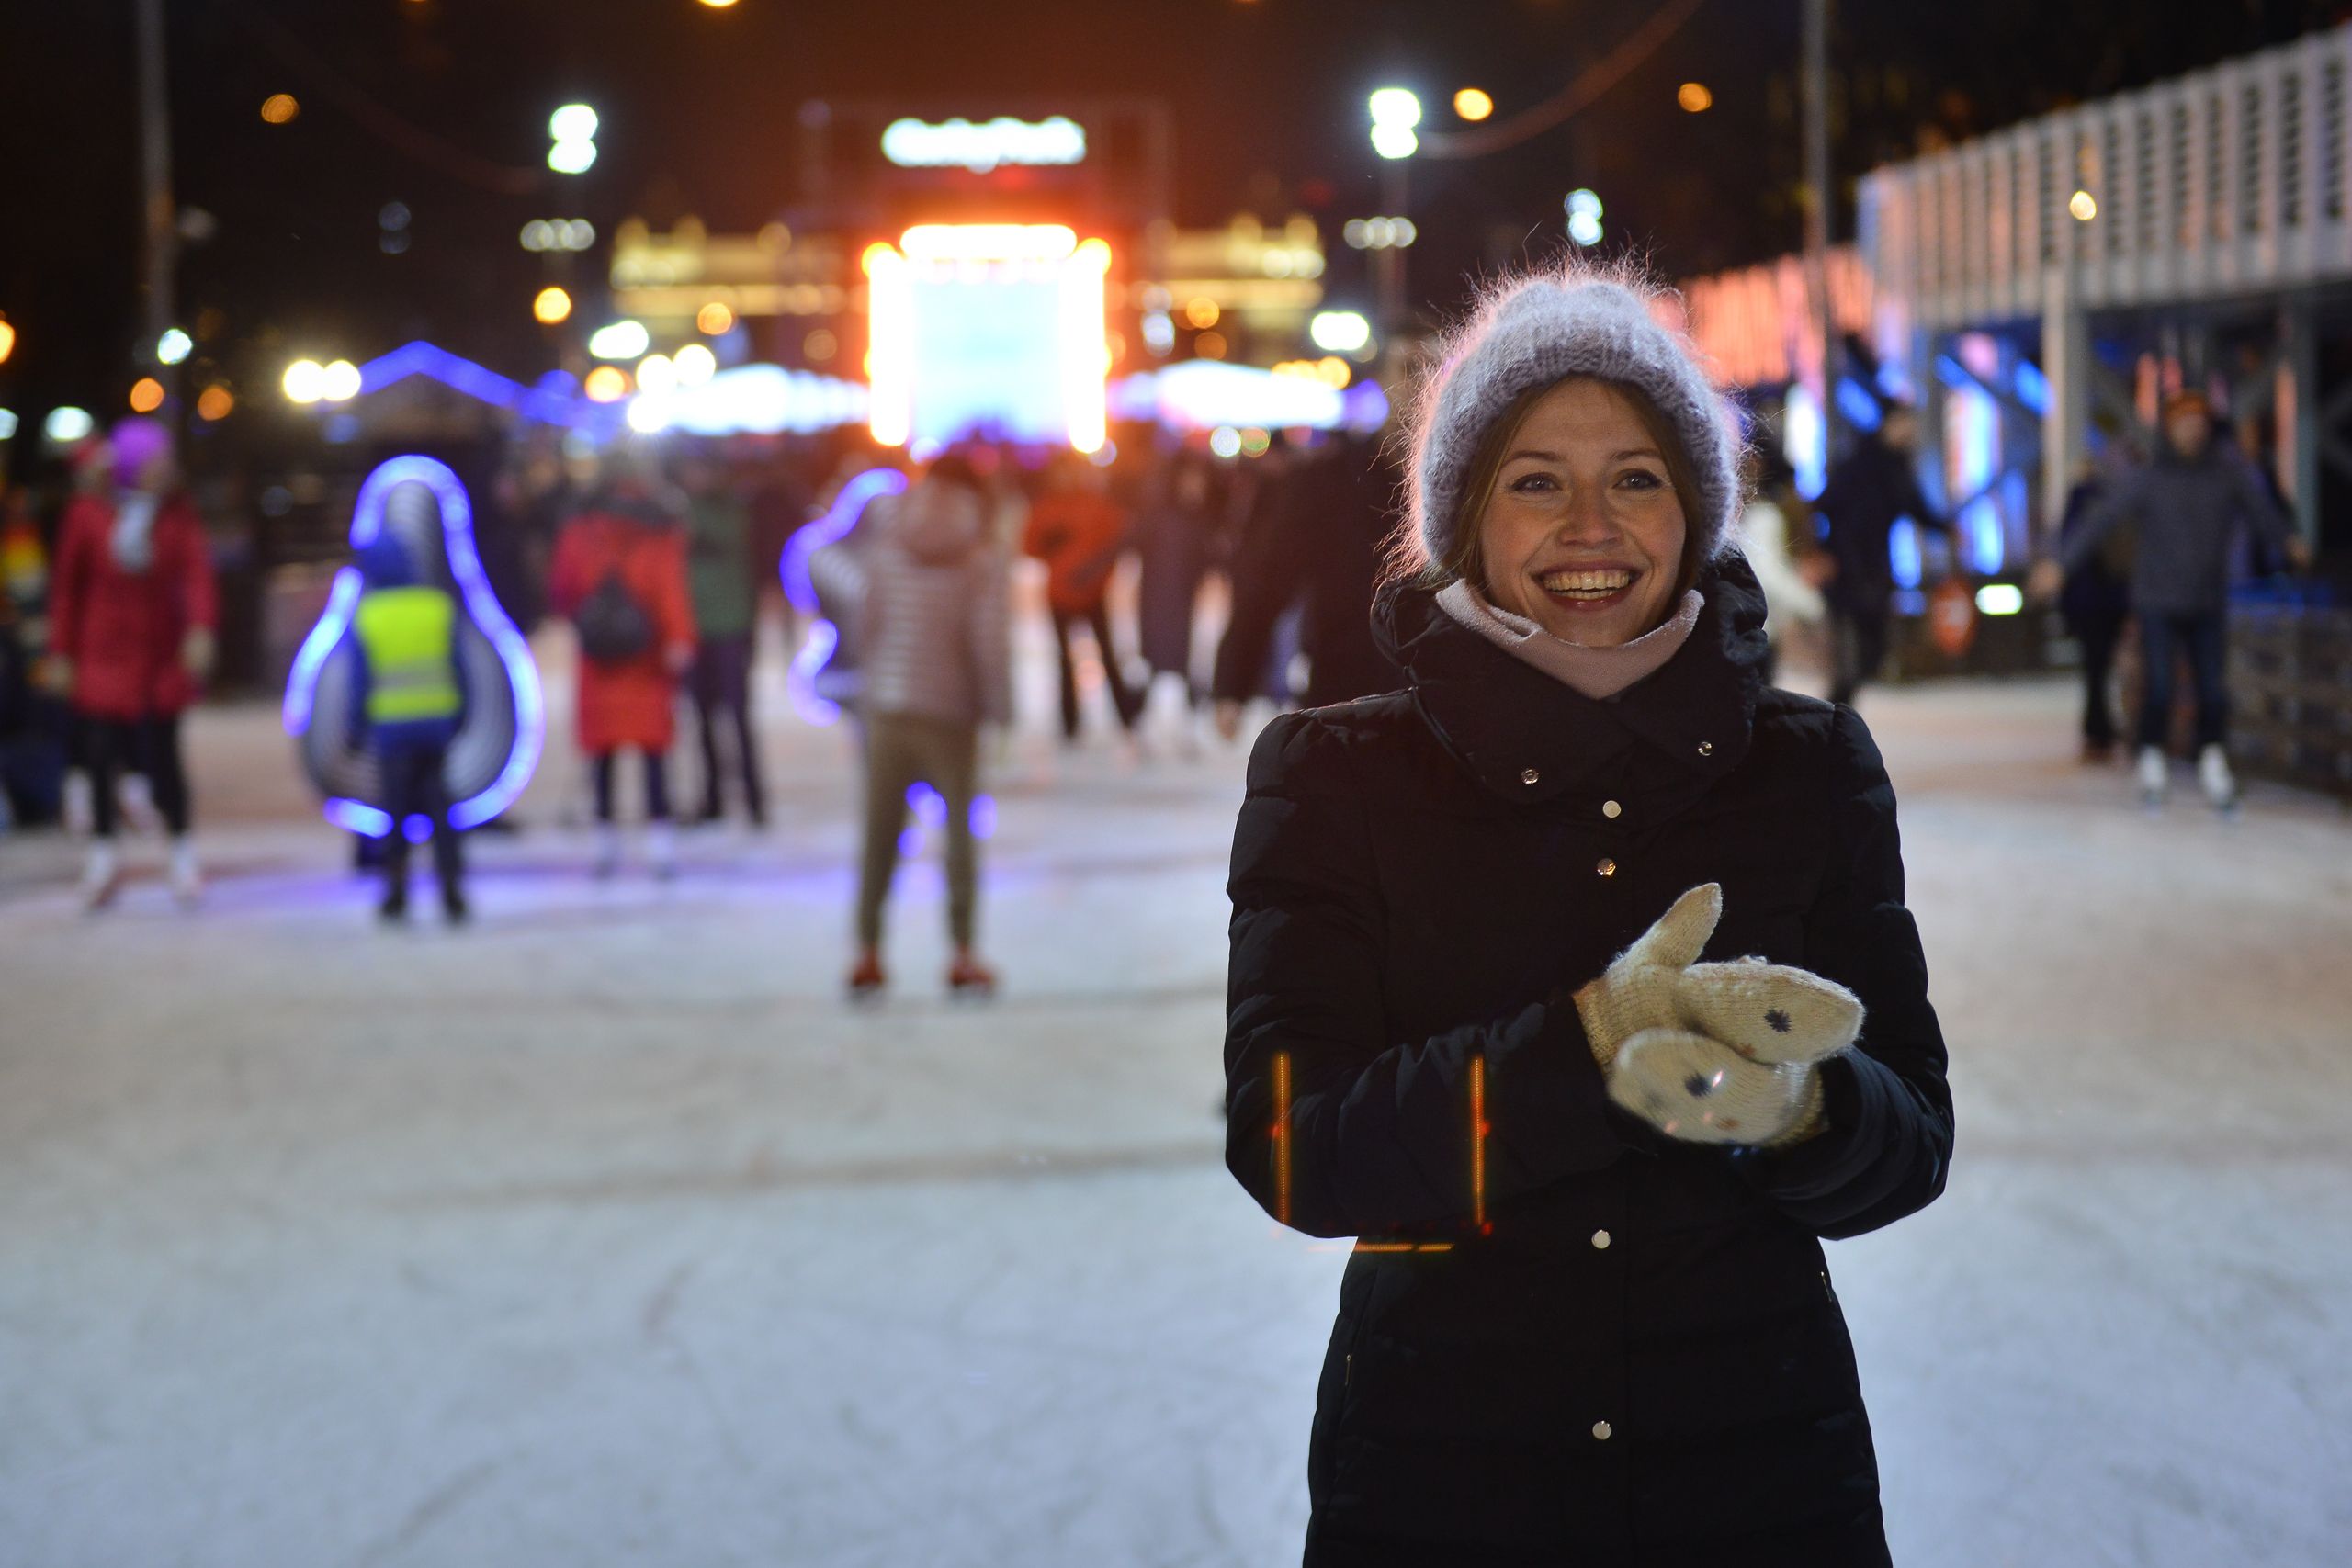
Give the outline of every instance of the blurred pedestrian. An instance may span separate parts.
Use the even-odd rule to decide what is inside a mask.
[[[1080,705],[1070,633],[1083,625],[1092,637],[1119,725],[1124,731],[1134,731],[1143,705],[1126,679],[1109,615],[1108,596],[1112,574],[1126,543],[1125,517],[1109,494],[1102,471],[1077,453],[1064,451],[1048,467],[1044,492],[1032,504],[1023,544],[1024,552],[1046,563],[1047,599],[1057,650],[1061,721],[1065,741],[1075,742],[1080,732]]]
[[[450,799],[445,773],[448,747],[463,725],[468,703],[459,608],[454,594],[425,577],[394,532],[383,529],[360,556],[363,590],[353,615],[352,735],[375,759],[384,810],[391,821],[380,858],[386,883],[379,914],[389,923],[405,919],[408,905],[409,820],[417,816],[426,820],[445,919],[455,926],[468,919],[459,840],[449,820]]]
[[[167,430],[153,421],[133,417],[115,425],[107,444],[111,494],[85,490],[70,503],[62,522],[51,604],[51,671],[78,718],[90,777],[94,838],[80,886],[85,907],[96,910],[113,900],[122,875],[116,850],[119,773],[129,765],[143,773],[170,838],[168,882],[177,901],[191,908],[201,896],[201,874],[190,836],[193,814],[181,749],[180,720],[209,678],[215,654],[216,590],[206,535],[194,505],[179,483]]]
[[[26,488],[11,484],[0,467],[0,829],[50,820],[59,816],[62,778],[62,705],[47,677],[49,578],[48,552]]]
[[[1148,480],[1138,531],[1140,581],[1138,599],[1140,651],[1151,672],[1144,701],[1148,708],[1158,692],[1167,691],[1183,733],[1190,734],[1190,716],[1204,696],[1193,671],[1193,636],[1199,594],[1215,556],[1216,537],[1216,470],[1208,455],[1185,446],[1163,455]]]
[[[1743,457],[1743,477],[1749,497],[1742,516],[1739,543],[1766,599],[1768,650],[1758,674],[1766,685],[1776,683],[1782,647],[1792,633],[1819,625],[1827,612],[1824,594],[1806,575],[1804,555],[1792,539],[1779,472],[1753,447]],[[1809,518],[1809,512],[1799,512],[1800,518]]]
[[[987,995],[997,980],[977,950],[978,859],[972,815],[978,794],[980,726],[1010,723],[1009,563],[989,533],[982,492],[969,460],[953,452],[935,460],[906,492],[872,502],[857,532],[872,536],[859,547],[835,542],[814,554],[810,570],[826,600],[856,620],[863,655],[857,710],[864,739],[864,834],[855,919],[856,957],[847,983],[852,998],[872,997],[888,984],[881,955],[885,907],[899,862],[911,790],[925,784],[943,799],[952,960],[946,982],[955,993]]]
[[[2118,732],[2109,697],[2115,655],[2131,614],[2129,582],[2134,537],[2131,529],[2116,528],[2066,572],[2058,604],[2065,625],[2080,649],[2084,697],[2081,725],[2083,761],[2105,764],[2113,755]],[[2095,465],[2086,457],[2077,463],[2061,522],[2060,547],[2063,555],[2080,533],[2107,486]]]
[[[1306,1562],[1885,1565],[1876,1463],[1849,1338],[1817,1239],[1871,1232],[1931,1202],[1943,1189],[1953,1134],[1944,1049],[1903,886],[1892,789],[1868,730],[1851,711],[1760,685],[1761,595],[1737,552],[1734,419],[1685,341],[1656,324],[1645,291],[1571,273],[1502,285],[1436,355],[1416,434],[1405,577],[1375,612],[1409,689],[1275,719],[1258,739],[1233,844],[1227,1165],[1276,1220],[1314,1235],[1351,1238],[1308,1452]]]
[[[612,456],[613,472],[560,535],[551,570],[550,604],[573,623],[579,644],[577,742],[591,764],[596,828],[595,873],[607,877],[618,868],[621,843],[616,819],[616,760],[624,750],[639,753],[643,772],[647,857],[657,876],[673,875],[676,857],[665,759],[674,739],[673,706],[678,682],[694,663],[696,632],[686,581],[682,500],[661,480],[650,450],[627,443]]]
[[[1886,408],[1879,430],[1861,435],[1832,471],[1815,507],[1828,525],[1825,542],[1832,572],[1825,592],[1834,642],[1835,668],[1829,699],[1835,704],[1852,705],[1863,684],[1877,678],[1888,652],[1894,586],[1890,545],[1895,522],[1907,517],[1916,527],[1952,536],[1951,524],[1927,499],[1915,470],[1920,427],[1916,411],[1900,404]]]
[[[781,592],[779,570],[782,556],[793,535],[810,521],[815,513],[814,497],[801,472],[801,462],[808,454],[797,440],[781,444],[751,465],[749,473],[753,585],[763,596],[774,591],[783,622],[786,648],[797,647],[798,637],[797,609]]]
[[[1299,615],[1299,648],[1308,665],[1301,700],[1312,708],[1395,690],[1398,671],[1374,642],[1370,611],[1400,483],[1397,471],[1374,440],[1336,434],[1310,452],[1295,452],[1274,494],[1254,510],[1233,554],[1233,610],[1216,657],[1213,683],[1217,729],[1227,740],[1237,736],[1243,707],[1260,690],[1281,618],[1295,609]]]
[[[766,818],[750,692],[757,604],[751,509],[708,451],[690,446],[679,457],[674,468],[685,499],[690,592],[697,637],[696,653],[688,682],[696,714],[702,765],[703,798],[697,820],[715,823],[723,818],[722,728],[732,746],[747,818],[754,828],[764,827]]]
[[[2167,754],[2177,657],[2188,663],[2196,698],[2196,745],[2199,784],[2210,804],[2222,812],[2235,808],[2238,789],[2227,758],[2226,617],[2230,552],[2241,528],[2249,527],[2299,570],[2310,567],[2311,551],[2234,447],[2213,441],[2211,410],[2202,394],[2188,389],[2170,396],[2163,409],[2163,444],[2155,460],[2119,479],[2080,517],[2055,566],[2037,568],[2036,586],[2046,594],[2056,588],[2055,578],[2086,566],[2126,520],[2137,525],[2129,593],[2141,637],[2143,699],[2137,728],[2137,781],[2146,805],[2161,805],[2170,782]]]

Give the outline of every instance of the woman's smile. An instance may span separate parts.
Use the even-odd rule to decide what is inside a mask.
[[[1574,613],[1614,606],[1629,597],[1641,573],[1636,569],[1612,566],[1597,568],[1561,568],[1533,573],[1536,587],[1553,601]]]

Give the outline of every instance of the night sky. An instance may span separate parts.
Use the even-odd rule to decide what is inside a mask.
[[[726,11],[678,0],[168,0],[177,197],[218,219],[218,236],[184,257],[180,319],[205,326],[203,355],[249,393],[296,352],[364,358],[421,334],[521,377],[549,362],[526,306],[540,269],[514,238],[530,217],[701,216],[715,231],[747,230],[792,211],[797,110],[809,97],[906,99],[911,110],[992,115],[1007,102],[1129,94],[1164,99],[1175,116],[1178,221],[1216,225],[1245,207],[1274,219],[1302,208],[1324,220],[1335,292],[1360,292],[1357,260],[1336,243],[1340,220],[1380,211],[1363,105],[1370,87],[1396,82],[1421,91],[1434,128],[1456,126],[1446,102],[1462,85],[1491,92],[1500,119],[1551,93],[1639,25],[1654,6],[1631,0],[742,0]],[[1459,301],[1464,276],[1559,249],[1564,192],[1589,185],[1607,199],[1610,251],[1633,243],[1671,277],[1769,258],[1797,244],[1796,0],[1706,0],[1690,21],[1582,117],[1510,151],[1467,163],[1415,162],[1413,294],[1438,311]],[[130,0],[7,1],[0,31],[0,306],[21,336],[0,377],[0,403],[28,412],[70,400],[112,413],[135,371],[139,201]],[[1893,157],[2290,39],[2345,14],[2337,0],[2081,5],[2026,0],[1931,6],[1847,2],[1835,36],[1841,180]],[[578,181],[544,173],[547,113],[575,97],[600,109],[599,164]],[[395,200],[413,213],[405,253],[381,251],[378,216]],[[303,110],[289,126],[265,125],[257,109],[276,91],[295,94]],[[1692,116],[1674,104],[1681,81],[1705,82],[1715,107]]]

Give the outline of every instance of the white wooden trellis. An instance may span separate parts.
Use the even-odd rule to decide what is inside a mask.
[[[1859,239],[1882,302],[1910,331],[1936,332],[2041,316],[2063,302],[2085,309],[2176,304],[2352,278],[2352,194],[2347,187],[2352,23],[2253,56],[2030,121],[1937,154],[1876,170],[1861,181]],[[2096,217],[2079,221],[2068,209],[2077,190],[2097,202]]]

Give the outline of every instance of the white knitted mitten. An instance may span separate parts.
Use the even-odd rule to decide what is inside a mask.
[[[1751,1060],[1768,1063],[1813,1063],[1845,1050],[1859,1036],[1865,1011],[1860,999],[1845,987],[1803,969],[1747,958],[1726,963],[1695,964],[1685,969],[1676,984],[1675,1007],[1682,1027],[1730,1045]]]
[[[1710,882],[1685,892],[1668,911],[1597,977],[1573,994],[1594,1057],[1606,1074],[1625,1042],[1643,1031],[1679,1025],[1678,994],[1683,973],[1695,963],[1723,912],[1721,885]]]
[[[1607,1083],[1615,1103],[1678,1140],[1710,1145],[1781,1145],[1795,1143],[1819,1130],[1822,1102],[1820,1077],[1810,1064],[1755,1062],[1720,1041],[1675,1028],[1643,1030],[1622,1046]]]

